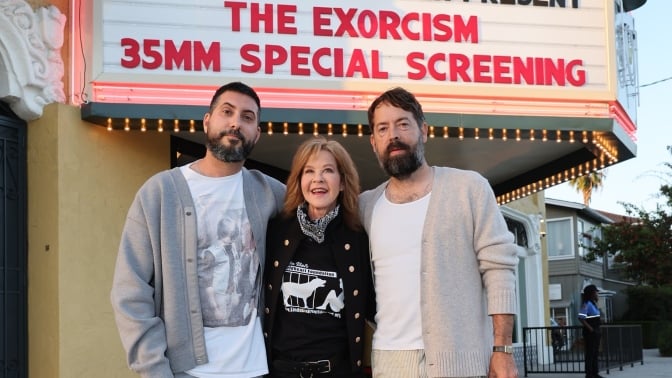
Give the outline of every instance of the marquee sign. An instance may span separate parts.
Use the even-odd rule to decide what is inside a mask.
[[[396,85],[405,86],[426,94],[597,100],[614,99],[610,73],[613,27],[607,16],[614,11],[611,2],[600,0],[502,0],[481,1],[377,0],[372,1],[338,0],[303,1],[290,0],[248,1],[213,1],[143,0],[135,1],[102,0],[94,2],[92,82],[210,86],[232,80],[240,80],[258,86],[284,89],[346,91],[381,91]]]

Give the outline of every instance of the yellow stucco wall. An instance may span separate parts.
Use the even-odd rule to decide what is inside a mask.
[[[109,377],[134,377],[127,369],[109,301],[109,293],[120,233],[128,207],[139,186],[152,174],[170,166],[169,134],[111,131],[82,121],[79,108],[60,104],[46,106],[44,116],[28,125],[28,270],[29,374],[30,378]]]

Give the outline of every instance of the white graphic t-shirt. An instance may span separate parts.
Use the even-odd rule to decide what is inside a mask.
[[[260,262],[244,202],[242,172],[227,177],[208,177],[199,174],[188,166],[182,166],[181,170],[188,182],[195,206],[197,218],[198,239],[197,264],[200,296],[207,351],[209,362],[187,372],[196,377],[247,377],[267,374],[267,367],[260,323],[257,314],[257,308],[260,280]]]

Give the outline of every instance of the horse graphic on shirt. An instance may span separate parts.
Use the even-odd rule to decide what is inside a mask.
[[[305,283],[283,282],[281,286],[281,289],[286,307],[291,307],[290,298],[293,297],[297,298],[297,305],[299,304],[298,299],[303,300],[303,307],[309,309],[307,299],[314,294],[318,287],[324,287],[326,280],[319,278],[315,278],[310,281]]]

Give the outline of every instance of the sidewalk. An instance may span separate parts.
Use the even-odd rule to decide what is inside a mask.
[[[606,371],[600,371],[600,375],[606,378],[672,378],[672,357],[660,357],[658,349],[643,349],[643,357],[644,363],[636,362],[632,368],[629,364],[624,366],[622,371],[617,367],[609,371],[608,375]],[[526,376],[529,378],[584,378],[584,373],[567,373],[533,374],[531,373]],[[519,371],[519,377],[524,377],[524,371]]]

